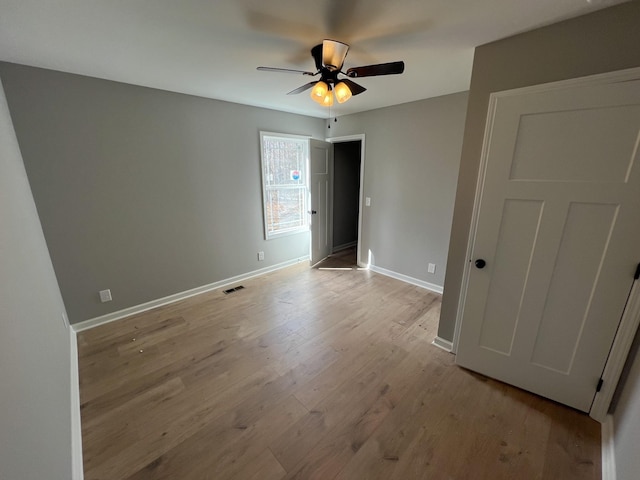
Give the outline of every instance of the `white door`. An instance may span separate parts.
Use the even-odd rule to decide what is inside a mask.
[[[310,144],[310,205],[311,225],[311,265],[314,265],[326,258],[330,252],[330,198],[330,169],[332,165],[332,143],[311,139]]]
[[[590,408],[640,260],[640,80],[602,85],[575,87],[497,96],[484,151],[486,165],[469,268],[456,361],[460,365],[587,412]]]

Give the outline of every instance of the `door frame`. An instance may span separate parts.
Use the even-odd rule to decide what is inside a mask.
[[[368,263],[362,261],[362,256],[361,247],[363,211],[364,201],[364,185],[365,163],[365,134],[355,134],[351,135],[329,138],[325,140],[331,144],[358,141],[361,141],[360,158],[360,182],[359,197],[358,220],[358,235],[356,251],[357,257],[357,266],[364,268],[368,268],[369,267]],[[334,174],[334,169],[332,169],[330,178],[331,188],[333,192]],[[330,213],[331,218],[333,222],[333,202],[331,202]],[[331,234],[331,249],[333,252],[333,228]]]
[[[452,353],[457,352],[465,301],[467,294],[472,262],[472,255],[478,224],[479,210],[482,199],[489,153],[489,144],[491,139],[498,100],[507,97],[558,90],[581,86],[591,86],[622,82],[640,79],[640,67],[587,76],[496,92],[490,94],[474,201],[465,257],[465,262],[457,308]],[[589,414],[595,420],[603,422],[628,354],[634,334],[640,323],[640,288],[636,280],[633,287],[610,351],[604,370],[602,388],[596,395]]]

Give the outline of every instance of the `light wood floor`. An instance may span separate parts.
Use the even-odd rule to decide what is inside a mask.
[[[320,269],[357,269],[357,265],[356,261],[357,257],[356,251],[356,247],[350,247],[331,255],[316,267]]]
[[[439,318],[440,298],[436,294],[368,271],[311,269],[301,265],[243,282],[245,288],[229,295],[214,291],[78,334],[85,475],[86,480],[194,479],[241,480],[314,479],[329,480],[410,479],[600,479],[600,426],[584,414],[454,366],[454,356],[431,345]]]

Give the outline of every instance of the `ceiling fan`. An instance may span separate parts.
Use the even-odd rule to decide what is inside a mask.
[[[261,71],[266,71],[301,74],[308,76],[315,76],[320,75],[320,80],[312,81],[289,92],[288,95],[298,94],[311,88],[311,98],[321,105],[329,107],[333,105],[334,96],[339,103],[344,103],[352,96],[365,92],[365,88],[350,79],[354,78],[398,74],[404,73],[404,62],[400,61],[350,68],[345,72],[341,71],[349,48],[348,44],[333,40],[326,39],[320,44],[311,49],[311,54],[315,62],[316,72],[270,67],[257,67]],[[349,78],[339,77],[340,74]]]

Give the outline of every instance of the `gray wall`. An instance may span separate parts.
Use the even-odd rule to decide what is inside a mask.
[[[475,52],[464,137],[449,250],[445,287],[438,336],[451,341],[453,337],[476,185],[484,131],[490,93],[515,88],[640,66],[640,2],[631,2],[542,28],[477,48]]]
[[[272,240],[264,241],[259,146],[259,130],[325,137],[323,120],[18,65],[0,64],[0,71],[24,161],[55,270],[71,322],[74,323],[255,270],[308,255],[309,239],[308,232]],[[113,302],[101,304],[98,290],[111,288]],[[257,251],[265,251],[265,262],[257,262]]]
[[[359,194],[361,154],[361,141],[339,142],[334,145],[334,177],[333,188],[334,192],[333,205],[333,245],[334,249],[357,242],[358,234]]]
[[[70,334],[63,321],[64,308],[9,115],[4,94],[0,84],[0,387],[0,476],[1,480],[72,479]]]
[[[476,48],[458,182],[444,295],[438,334],[442,338],[452,341],[465,257],[487,111],[490,93],[515,88],[640,66],[640,2],[631,2]],[[640,436],[640,359],[637,355],[628,359],[632,366],[626,384],[619,394],[620,401],[614,412],[614,436],[616,468],[619,480],[630,480],[636,478],[639,469],[637,447]]]
[[[372,254],[372,263],[376,266],[442,287],[444,276],[467,101],[467,93],[463,92],[451,95],[340,117],[337,123],[332,123],[330,135],[336,137],[365,133],[365,164],[364,195],[371,198],[371,207],[364,207],[361,244],[363,258],[366,262],[369,249]],[[437,263],[436,275],[427,273],[428,263]]]

